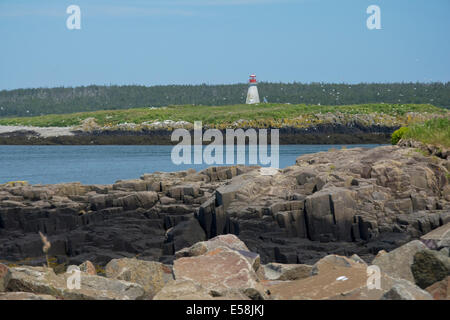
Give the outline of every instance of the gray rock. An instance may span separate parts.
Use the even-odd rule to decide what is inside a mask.
[[[432,296],[426,291],[421,289],[410,282],[401,278],[400,280],[396,280],[396,282],[389,291],[388,291],[382,296],[381,300],[433,300]]]
[[[415,281],[411,268],[414,261],[414,255],[418,252],[427,248],[423,243],[418,240],[414,240],[388,253],[378,256],[372,261],[372,265],[376,265],[380,267],[381,271],[386,273],[396,278],[404,279],[413,282]]]
[[[163,264],[158,262],[138,260],[134,259],[123,258],[121,259],[114,259],[109,262],[106,267],[106,277],[114,279],[123,280],[129,282],[137,283],[143,287],[146,293],[146,298],[151,298],[162,289],[167,282],[174,279],[173,278],[172,270]]]
[[[93,276],[80,271],[80,288],[69,289],[68,283],[75,282],[74,273],[68,274],[56,275],[52,269],[37,267],[16,267],[10,269],[11,273],[11,277],[7,289],[8,291],[25,292],[55,296],[70,300],[134,300],[144,298],[145,294],[144,290],[140,285],[124,281],[116,280],[98,276]]]
[[[0,263],[0,292],[1,292],[5,291],[7,287],[11,277],[11,274],[9,268],[5,265]]]
[[[342,240],[351,241],[351,230],[355,213],[355,205],[354,196],[351,191],[341,188],[326,188],[306,198],[305,203],[305,210],[308,223],[308,233],[312,240],[320,240],[326,237],[331,240]]]
[[[312,266],[308,265],[300,264],[288,264],[272,263],[268,263],[270,264],[263,265],[265,278],[269,280],[279,280],[283,281],[290,280],[297,280],[305,278],[311,276]]]
[[[187,221],[184,221],[178,224],[172,229],[167,233],[167,240],[166,242],[172,244],[172,250],[168,254],[173,254],[177,251],[190,246],[200,241],[203,241],[207,238],[197,219],[191,219]]]
[[[450,247],[450,222],[422,236],[421,237],[420,239],[427,243],[432,243],[435,248],[441,248]]]

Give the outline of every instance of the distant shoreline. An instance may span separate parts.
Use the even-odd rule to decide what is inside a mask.
[[[29,117],[0,119],[0,145],[173,145],[179,143],[170,141],[175,129],[184,129],[192,132],[196,123],[205,130],[210,129],[220,130],[223,134],[229,129],[243,129],[268,130],[269,136],[271,128],[279,130],[279,144],[285,145],[294,144],[384,144],[390,142],[391,134],[400,127],[405,127],[415,123],[423,123],[431,119],[448,117],[449,112],[431,105],[403,104],[377,104],[336,106],[276,104],[261,104],[257,105],[197,106],[180,105],[157,108],[140,108],[121,110],[111,110],[66,114],[58,114]]]
[[[24,127],[7,127],[11,130],[5,130],[6,126],[0,126],[0,145],[176,145],[179,141],[171,142],[171,137],[172,131],[163,129],[159,130],[125,131],[116,130],[106,131],[105,130],[88,132],[78,131],[71,131],[70,128],[46,128]],[[300,128],[286,127],[280,129],[279,142],[282,145],[299,144],[382,144],[389,143],[391,135],[398,127],[376,126],[363,127],[359,126],[334,125],[327,124],[306,128]],[[267,140],[270,145],[270,133]],[[211,142],[203,142],[207,145]]]

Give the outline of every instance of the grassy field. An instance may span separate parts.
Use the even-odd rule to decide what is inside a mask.
[[[450,148],[450,118],[443,118],[439,119],[435,119],[427,121],[422,124],[416,124],[406,128],[402,128],[398,130],[401,138],[410,139],[423,142],[423,143]]]
[[[94,118],[100,126],[112,126],[125,123],[131,123],[140,124],[144,122],[162,121],[167,120],[192,122],[201,120],[204,124],[218,127],[232,123],[238,120],[257,121],[256,125],[267,121],[270,125],[274,122],[280,124],[295,119],[299,124],[326,119],[325,115],[338,114],[349,119],[355,115],[375,115],[377,121],[394,121],[398,119],[400,123],[409,123],[411,113],[449,114],[447,110],[430,105],[394,104],[378,104],[335,106],[276,104],[260,104],[255,105],[205,106],[170,106],[162,108],[139,108],[133,109],[89,112],[14,118],[0,118],[0,125],[18,125],[44,127],[63,127],[79,125],[87,118]],[[396,125],[392,124],[386,123],[388,125]]]

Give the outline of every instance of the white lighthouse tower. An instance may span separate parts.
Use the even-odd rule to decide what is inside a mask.
[[[251,76],[250,74],[249,87],[246,102],[246,104],[255,104],[260,103],[259,95],[257,87],[256,75],[252,74]]]

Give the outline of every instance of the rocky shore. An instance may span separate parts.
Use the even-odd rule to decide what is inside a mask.
[[[214,167],[198,172],[192,171],[146,174],[136,180],[119,181],[112,185],[82,185],[77,183],[45,186],[10,183],[0,187],[0,276],[0,299],[26,298],[39,299],[358,299],[417,299],[448,298],[450,215],[450,162],[447,151],[433,157],[418,148],[388,146],[371,149],[346,149],[301,156],[293,166],[275,172],[257,167]],[[81,265],[81,291],[66,289],[69,265]],[[381,268],[381,289],[371,290],[367,288],[367,268],[372,264]],[[52,245],[48,253],[51,269],[41,267],[48,262],[43,254],[39,231],[47,235]]]
[[[176,259],[171,265],[132,258],[113,259],[107,264],[103,275],[97,274],[96,268],[89,260],[78,266],[70,266],[68,272],[56,274],[52,268],[27,266],[9,267],[0,263],[0,300],[325,300],[450,300],[450,275],[449,240],[450,222],[424,237],[422,241],[414,240],[390,252],[380,251],[370,266],[355,253],[350,257],[329,254],[312,265],[300,264],[261,263],[259,254],[249,251],[247,246],[234,235],[221,235],[176,252]],[[429,239],[440,245],[441,251],[431,250],[425,245]]]

